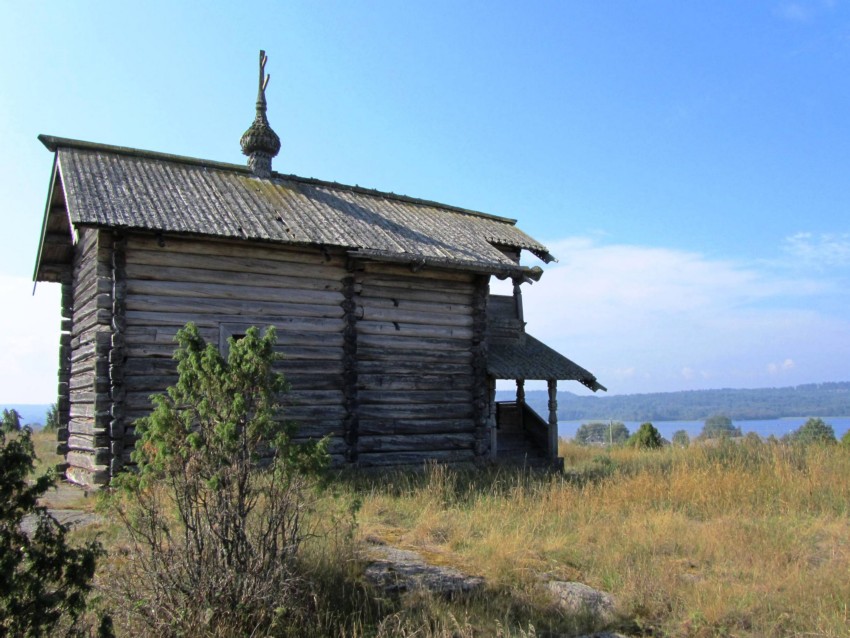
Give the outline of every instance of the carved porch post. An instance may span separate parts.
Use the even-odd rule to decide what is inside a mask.
[[[525,379],[516,379],[516,400],[518,405],[525,403],[525,392],[524,387]]]

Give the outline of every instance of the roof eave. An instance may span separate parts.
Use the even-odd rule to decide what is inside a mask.
[[[59,172],[58,165],[58,157],[54,154],[54,160],[44,213],[35,267],[33,274],[33,282],[39,282],[38,276],[41,269],[42,260],[48,224],[48,218],[50,214],[53,199]]]

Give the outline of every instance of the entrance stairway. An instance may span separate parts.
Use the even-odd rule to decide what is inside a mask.
[[[524,465],[532,467],[547,467],[553,465],[546,448],[548,424],[525,404],[514,402],[497,402],[496,462],[500,464],[513,465]]]

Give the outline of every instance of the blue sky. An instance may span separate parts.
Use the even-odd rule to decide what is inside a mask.
[[[269,53],[269,119],[284,143],[275,170],[407,194],[519,219],[519,226],[549,246],[559,259],[525,295],[528,330],[589,369],[615,394],[723,387],[765,387],[850,379],[850,82],[850,8],[841,1],[669,2],[305,2],[265,3],[168,2],[0,2],[0,210],[4,231],[0,261],[0,289],[7,306],[0,323],[0,402],[50,402],[54,397],[59,298],[54,286],[40,285],[33,298],[31,279],[52,159],[35,137],[42,133],[240,163],[239,137],[253,117],[258,49]]]

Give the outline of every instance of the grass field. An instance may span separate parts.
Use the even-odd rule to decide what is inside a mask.
[[[408,636],[546,635],[581,631],[581,623],[560,615],[539,592],[541,579],[577,580],[615,595],[625,630],[636,635],[675,636],[848,636],[850,628],[850,450],[840,446],[806,448],[747,440],[737,443],[646,451],[581,447],[561,442],[566,469],[564,474],[534,474],[520,470],[452,470],[438,465],[414,474],[395,473],[379,478],[342,476],[321,496],[314,524],[323,533],[306,549],[306,569],[314,581],[317,624],[303,635]],[[430,562],[452,565],[487,579],[487,592],[462,601],[449,602],[418,594],[395,600],[376,600],[359,579],[363,566],[357,547],[369,538],[421,552]],[[97,529],[120,551],[121,536],[106,524]],[[359,503],[356,529],[343,524],[352,503]]]

